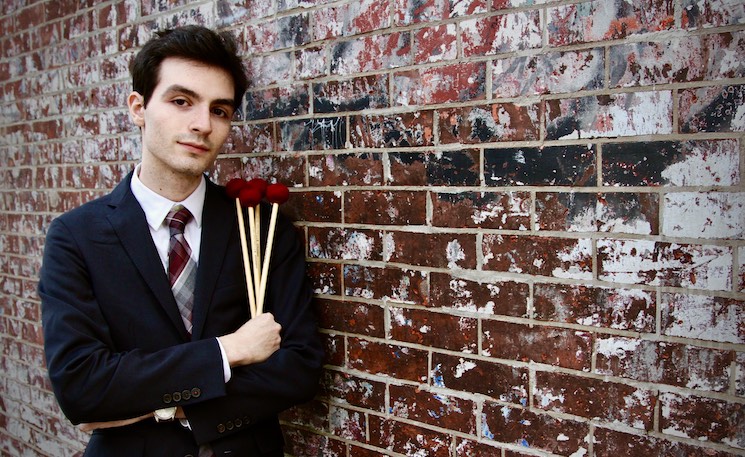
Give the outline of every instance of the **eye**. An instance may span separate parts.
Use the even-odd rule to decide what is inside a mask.
[[[175,98],[177,99],[173,99],[172,102],[173,103],[179,106],[185,106],[189,103],[188,102],[186,99],[182,98]]]
[[[228,118],[232,117],[232,113],[228,110],[224,108],[220,107],[216,107],[212,109],[213,114],[214,114],[220,117]]]

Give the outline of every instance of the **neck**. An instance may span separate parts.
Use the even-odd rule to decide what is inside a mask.
[[[195,175],[188,175],[158,171],[143,161],[140,167],[138,176],[141,182],[152,191],[172,201],[177,202],[183,201],[194,192],[201,182],[202,177],[201,174]]]

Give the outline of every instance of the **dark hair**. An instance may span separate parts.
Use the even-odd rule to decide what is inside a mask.
[[[237,47],[232,36],[226,32],[216,32],[203,26],[191,25],[157,32],[155,37],[149,40],[135,57],[130,66],[130,72],[132,76],[133,90],[142,94],[145,106],[159,81],[160,75],[160,66],[163,60],[173,57],[196,61],[206,65],[218,67],[227,71],[232,77],[234,85],[234,108],[238,109],[248,84],[246,76],[240,59],[237,54]]]

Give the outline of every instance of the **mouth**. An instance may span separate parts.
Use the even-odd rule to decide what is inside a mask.
[[[191,152],[196,153],[200,153],[198,154],[209,152],[210,148],[206,144],[194,142],[178,142],[178,144],[186,148]]]

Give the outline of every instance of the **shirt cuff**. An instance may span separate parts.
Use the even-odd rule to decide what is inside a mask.
[[[216,338],[221,354],[223,365],[223,371],[225,383],[229,382],[232,376],[232,374],[226,353],[219,339],[220,338]]]

